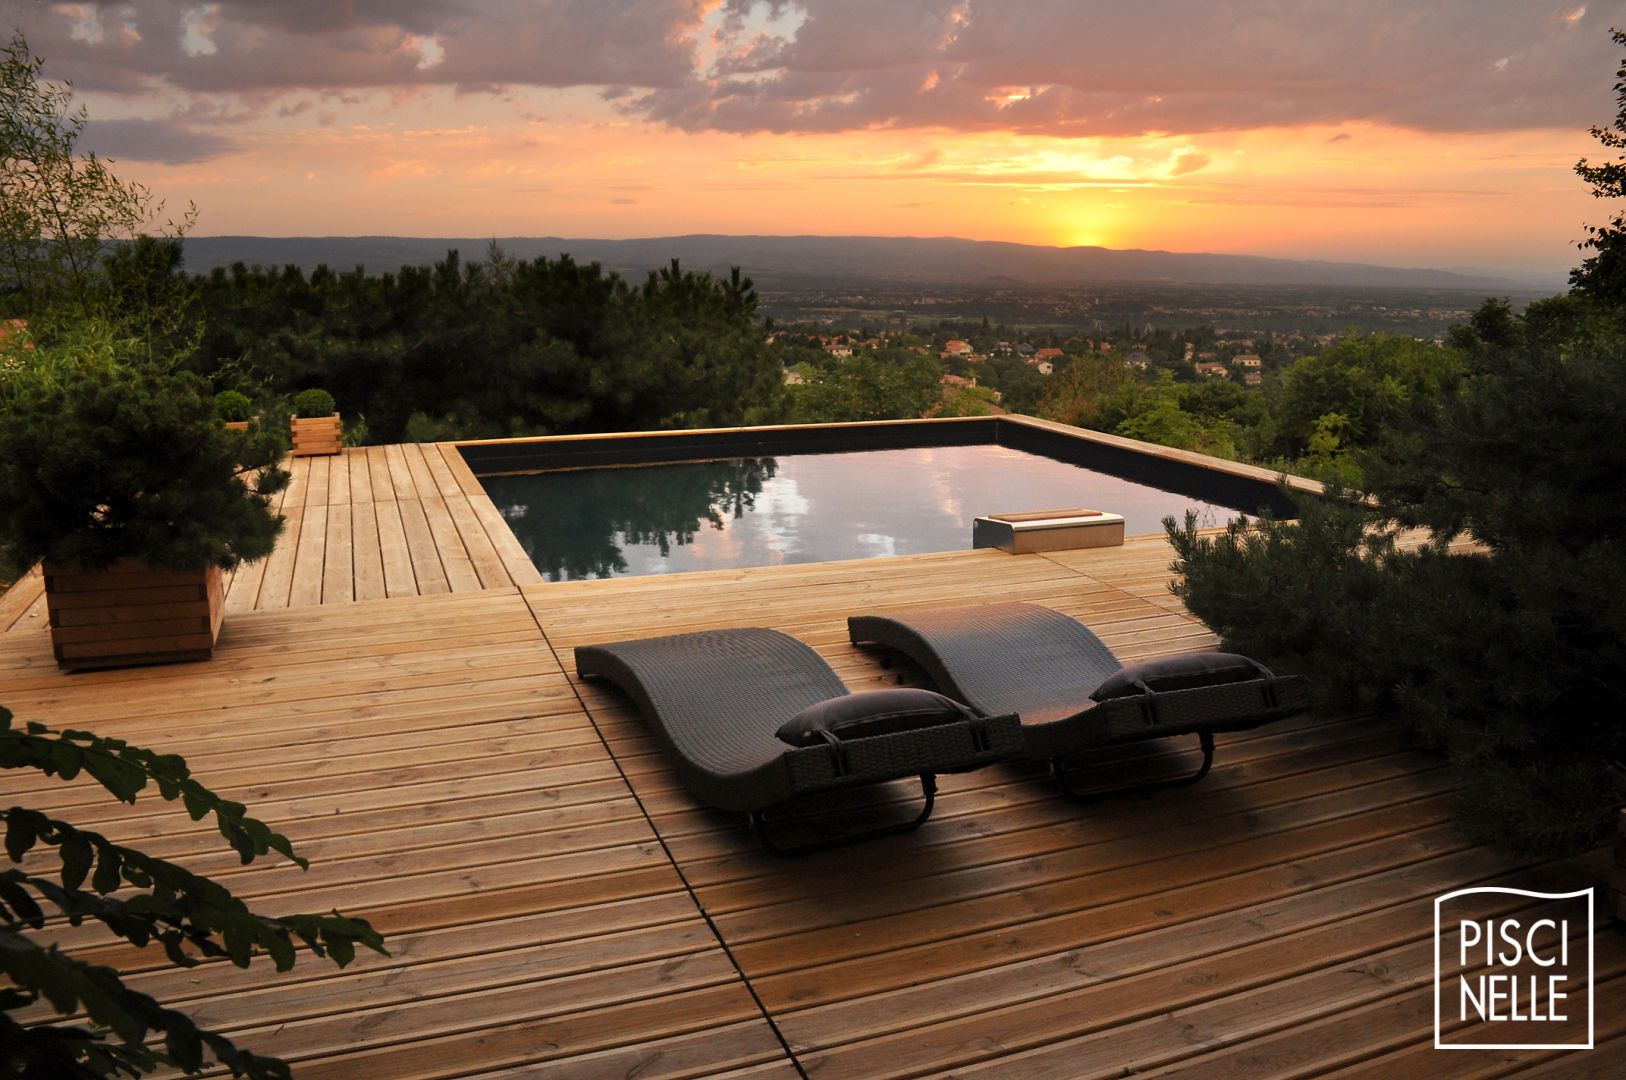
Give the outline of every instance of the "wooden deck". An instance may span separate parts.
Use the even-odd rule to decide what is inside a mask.
[[[267,559],[240,567],[227,581],[227,612],[303,607],[380,598],[460,593],[543,581],[452,444],[408,444],[346,449],[336,456],[287,459],[292,481],[276,502],[287,523],[273,553]],[[46,627],[43,585],[36,567],[0,599],[0,633]]]
[[[206,964],[187,972],[64,926],[55,938],[78,955],[122,965],[137,986],[252,1045],[292,1059],[297,1077],[626,1076],[648,1077],[1116,1076],[1606,1076],[1626,1072],[1626,934],[1598,931],[1598,1050],[1440,1053],[1432,1048],[1432,897],[1471,883],[1566,891],[1606,879],[1607,853],[1551,862],[1511,860],[1467,844],[1451,825],[1451,786],[1438,758],[1401,751],[1383,717],[1323,714],[1222,738],[1215,773],[1193,788],[1084,806],[1060,799],[1035,769],[1007,765],[943,779],[938,814],[917,833],[794,860],[762,854],[738,817],[701,809],[680,788],[637,717],[613,690],[574,679],[570,649],[579,643],[744,623],[775,626],[811,642],[856,690],[913,679],[845,642],[845,615],[886,606],[1024,598],[1085,618],[1126,659],[1208,647],[1213,638],[1166,593],[1170,552],[1160,539],[1135,539],[1121,549],[1013,557],[990,551],[611,581],[443,590],[292,610],[300,544],[284,605],[259,603],[277,556],[261,574],[253,606],[239,600],[211,663],[69,676],[56,672],[44,633],[0,635],[0,701],[24,719],[91,728],[186,755],[197,774],[288,834],[313,866],[240,865],[209,830],[157,800],[123,808],[86,786],[4,775],[4,797],[47,808],[217,876],[264,911],[341,909],[371,918],[389,937],[391,958],[364,956],[346,972],[305,960],[290,974]],[[347,455],[349,501],[313,501],[314,472],[297,500],[302,526],[318,519],[328,553],[334,506],[380,505],[370,451],[371,502],[354,497],[356,455]],[[1116,778],[1185,763],[1182,749],[1125,750],[1101,765]],[[852,801],[881,813],[909,797],[899,784]],[[432,486],[460,540],[465,536],[444,484]],[[384,454],[397,510],[405,496]]]

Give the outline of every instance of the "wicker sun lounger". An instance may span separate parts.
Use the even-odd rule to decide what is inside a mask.
[[[813,649],[792,637],[770,629],[742,628],[577,647],[576,668],[583,677],[609,679],[635,702],[687,787],[701,800],[718,808],[745,811],[767,847],[782,852],[813,850],[848,841],[915,829],[931,814],[936,792],[935,773],[967,770],[1021,753],[1019,722],[1009,715],[979,715],[937,693],[902,689],[850,694],[840,678]],[[920,777],[925,806],[911,822],[869,828],[794,846],[778,844],[767,827],[782,820],[769,812],[798,797],[913,776]]]
[[[1255,661],[1234,654],[1210,652],[1178,656],[1125,668],[1094,633],[1070,616],[1027,602],[983,605],[850,617],[849,638],[856,644],[877,644],[904,654],[924,669],[939,690],[985,714],[1017,713],[1021,717],[1025,756],[1049,761],[1055,779],[1067,793],[1080,798],[1193,783],[1205,776],[1213,763],[1214,733],[1247,729],[1303,711],[1309,704],[1308,680],[1302,676],[1277,677]],[[1073,772],[1079,755],[1097,748],[1155,738],[1195,734],[1199,739],[1204,761],[1194,773],[1176,779],[1086,792],[1075,788]]]

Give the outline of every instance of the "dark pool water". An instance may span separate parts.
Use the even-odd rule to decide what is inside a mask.
[[[927,553],[970,548],[974,516],[1084,506],[1124,515],[1127,535],[1162,532],[1161,518],[1195,509],[1203,525],[1222,525],[1236,516],[1237,511],[996,444],[790,455],[484,477],[481,481],[538,568],[550,580],[653,574]]]

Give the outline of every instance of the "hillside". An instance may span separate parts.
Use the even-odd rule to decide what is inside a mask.
[[[1079,247],[1063,248],[951,238],[701,235],[621,240],[505,236],[498,241],[509,254],[524,259],[568,253],[581,262],[596,261],[636,278],[676,257],[688,268],[726,273],[730,266],[740,266],[764,289],[829,285],[888,284],[1072,287],[1125,283],[1407,288],[1529,293],[1560,290],[1564,280],[1555,274],[1517,279],[1435,270],[1235,255]],[[374,274],[437,261],[456,248],[465,260],[482,260],[491,238],[215,236],[186,239],[186,268],[199,273],[236,262],[271,267],[292,264],[309,270],[322,263],[338,271],[361,266]]]

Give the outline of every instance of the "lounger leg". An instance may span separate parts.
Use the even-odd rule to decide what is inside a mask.
[[[800,855],[879,837],[912,832],[927,820],[933,811],[937,789],[935,774],[925,773],[920,775],[923,799],[923,804],[916,818],[906,822],[843,834],[802,844],[783,845],[776,841],[770,832],[769,825],[780,823],[786,819],[770,819],[766,811],[753,811],[749,816],[751,826],[767,850],[782,855]]]
[[[1051,772],[1061,790],[1069,797],[1081,801],[1091,801],[1101,798],[1129,793],[1187,786],[1203,779],[1211,770],[1215,749],[1214,738],[1211,732],[1199,732],[1199,739],[1203,757],[1201,765],[1193,772],[1184,776],[1138,784],[1110,788],[1082,790],[1073,786],[1073,773],[1062,759],[1051,759]]]

